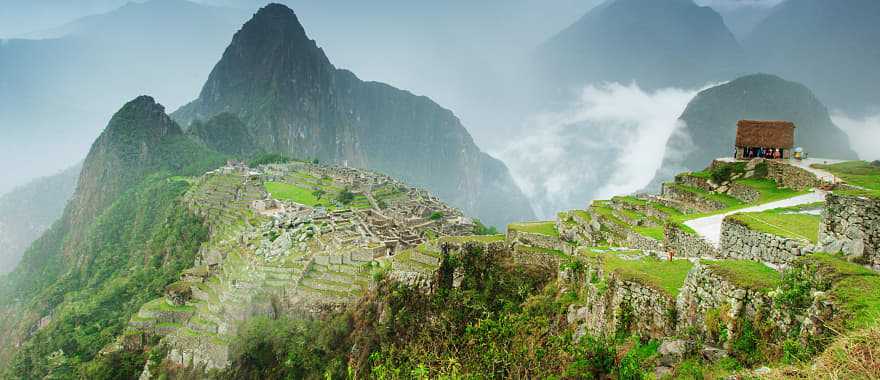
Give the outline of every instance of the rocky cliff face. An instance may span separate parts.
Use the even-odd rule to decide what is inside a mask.
[[[715,158],[732,156],[737,121],[743,119],[772,120],[786,120],[794,122],[797,127],[795,134],[795,145],[802,146],[813,157],[844,159],[855,158],[855,153],[851,149],[847,135],[832,122],[827,109],[806,86],[771,75],[757,74],[739,78],[731,82],[702,91],[689,103],[680,119],[684,123],[672,136],[668,142],[663,162],[651,186],[657,188],[662,181],[670,179],[679,172],[700,170]]]
[[[112,118],[104,131],[94,143],[84,163],[75,195],[70,205],[71,221],[73,225],[83,224],[89,222],[131,184],[140,180],[147,171],[164,165],[159,148],[164,141],[183,137],[183,133],[179,126],[164,112],[164,108],[149,96],[141,96],[124,105]]]
[[[548,41],[537,51],[535,56],[540,72],[556,87],[579,86],[592,83],[611,82],[627,83],[635,81],[644,88],[653,89],[672,86],[681,87],[697,87],[714,80],[722,80],[735,72],[743,57],[742,50],[718,13],[708,7],[700,7],[690,0],[614,0],[596,7],[577,22]]]
[[[491,224],[500,225],[516,219],[527,219],[533,215],[526,200],[512,180],[504,165],[480,151],[455,115],[427,98],[414,95],[381,83],[360,81],[353,73],[335,68],[314,41],[309,39],[292,10],[282,5],[273,4],[261,9],[234,37],[219,63],[215,66],[198,99],[177,111],[173,116],[184,124],[226,112],[236,115],[244,122],[258,147],[267,151],[373,169],[392,175],[415,185],[427,187],[443,199]],[[486,198],[495,200],[486,206],[480,204]]]

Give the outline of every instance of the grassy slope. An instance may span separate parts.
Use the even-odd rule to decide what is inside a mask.
[[[836,192],[843,194],[866,196],[880,198],[880,166],[875,166],[870,163],[863,161],[850,161],[841,163],[829,165],[816,164],[814,167],[828,171],[842,179],[848,184],[864,188],[866,190],[841,190]]]
[[[818,242],[819,226],[822,218],[818,215],[793,213],[799,208],[780,208],[761,212],[735,214],[728,217],[745,224],[749,229],[779,236],[806,240],[814,244]]]
[[[643,284],[659,291],[670,298],[675,298],[678,294],[688,273],[694,265],[688,260],[675,260],[671,261],[661,260],[651,257],[629,258],[623,257],[632,254],[640,254],[640,251],[622,252],[597,252],[588,249],[580,251],[583,256],[599,261],[607,274],[613,272],[619,275],[622,279]]]
[[[767,266],[762,263],[748,260],[719,260],[715,261],[705,260],[700,262],[711,269],[715,273],[720,275],[737,286],[743,288],[751,289],[766,292],[776,288],[780,283],[781,278],[780,273]]]
[[[510,230],[528,233],[532,233],[555,237],[559,237],[559,232],[556,230],[555,221],[544,221],[542,222],[518,223],[509,225],[508,228]]]

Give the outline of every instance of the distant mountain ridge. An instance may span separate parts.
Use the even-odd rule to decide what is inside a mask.
[[[175,108],[187,101],[197,92],[211,68],[229,41],[229,36],[246,18],[247,12],[213,7],[182,0],[153,0],[142,3],[132,2],[110,12],[87,17],[71,23],[55,38],[40,40],[11,39],[0,42],[0,126],[17,126],[5,129],[0,144],[0,160],[11,164],[5,176],[0,179],[0,193],[37,176],[54,173],[61,169],[58,163],[71,163],[81,160],[111,114],[123,103],[141,94],[152,94],[170,106]],[[53,151],[52,160],[30,154],[31,151]]]
[[[234,114],[246,125],[258,148],[270,152],[376,170],[399,178],[414,185],[427,187],[444,200],[487,223],[500,226],[515,220],[527,219],[533,216],[527,201],[511,178],[504,164],[481,151],[456,116],[424,96],[417,96],[382,83],[361,81],[351,72],[335,68],[319,46],[309,38],[293,11],[284,5],[272,4],[263,8],[235,34],[233,40],[211,73],[198,99],[176,111],[172,116],[185,125],[223,113]]]
[[[701,86],[710,81],[726,79],[738,70],[744,57],[742,49],[717,12],[710,8],[697,6],[692,0],[610,0],[591,10],[582,18],[540,46],[534,55],[538,73],[553,85],[579,88],[585,85],[606,82],[630,83],[634,81],[647,90],[668,87],[691,88]]]
[[[73,194],[82,165],[79,163],[55,175],[38,179],[19,187],[8,193],[0,196],[0,273],[10,272],[16,266],[22,255],[32,242],[41,236],[61,215],[65,206]]]
[[[880,18],[880,2],[872,0],[842,0],[836,1],[814,0],[789,0],[775,7],[772,13],[761,22],[745,40],[744,44],[762,71],[773,73],[803,83],[813,89],[821,100],[833,108],[856,114],[880,111],[880,69],[880,50],[876,47],[880,38],[880,28],[877,23]]]
[[[806,86],[767,74],[756,74],[739,78],[730,82],[701,91],[688,105],[680,118],[684,125],[674,133],[667,144],[665,158],[650,187],[656,190],[662,182],[670,179],[677,173],[685,171],[699,171],[715,158],[732,156],[737,121],[744,119],[771,120],[785,120],[795,122],[795,143],[803,148],[813,157],[840,159],[856,159],[856,154],[850,147],[848,136],[833,123],[826,108]]]

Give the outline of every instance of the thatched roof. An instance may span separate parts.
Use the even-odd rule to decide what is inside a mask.
[[[736,147],[755,147],[776,148],[791,149],[794,145],[794,134],[795,126],[793,123],[785,121],[766,121],[742,120],[737,123]]]

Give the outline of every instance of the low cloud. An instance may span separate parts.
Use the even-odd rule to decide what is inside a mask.
[[[852,117],[840,112],[836,112],[832,114],[832,119],[836,125],[848,134],[852,148],[856,151],[860,158],[866,160],[876,160],[880,159],[880,144],[877,143],[880,141],[880,114],[859,118]]]
[[[528,122],[522,136],[495,153],[508,164],[514,177],[531,201],[536,213],[543,218],[550,218],[558,211],[575,208],[583,208],[592,199],[635,192],[648,184],[661,164],[667,140],[679,124],[678,118],[698,90],[687,90],[670,88],[651,92],[644,91],[636,84],[624,85],[613,83],[604,85],[586,87],[575,102],[563,112],[537,115]]]

